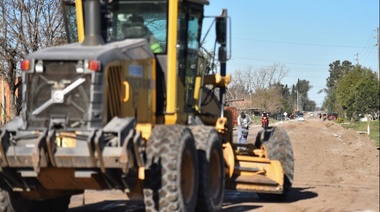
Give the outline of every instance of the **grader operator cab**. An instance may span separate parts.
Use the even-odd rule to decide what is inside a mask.
[[[221,15],[215,17],[220,74],[207,75],[199,62],[199,51],[201,47],[201,32],[204,15],[204,6],[208,4],[208,0],[111,0],[107,1],[93,0],[78,0],[74,2],[65,2],[65,10],[68,39],[71,44],[43,49],[32,53],[21,62],[23,103],[22,115],[0,129],[0,211],[66,211],[72,195],[83,193],[87,189],[105,190],[110,189],[120,189],[131,199],[144,201],[146,211],[216,211],[221,210],[225,189],[231,189],[256,192],[262,197],[283,198],[291,187],[293,176],[293,157],[292,148],[287,134],[279,128],[268,128],[258,134],[254,144],[240,145],[245,147],[245,151],[235,152],[238,145],[233,142],[233,125],[232,114],[224,109],[226,89],[231,77],[226,76],[228,11],[223,10]]]

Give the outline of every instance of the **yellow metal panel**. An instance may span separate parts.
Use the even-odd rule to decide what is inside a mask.
[[[138,179],[140,180],[144,180],[145,178],[145,168],[143,167],[139,167],[138,170]]]
[[[58,136],[56,138],[56,144],[61,147],[70,148],[75,148],[76,146],[76,133],[68,132],[60,132]]]
[[[235,182],[236,184],[235,188],[241,190],[248,190],[257,192],[272,193],[283,193],[284,174],[281,164],[278,160],[264,160],[264,158],[256,158],[251,156],[251,159],[248,159],[249,156],[241,156],[237,155],[237,166],[234,173],[237,177]],[[257,169],[255,171],[252,169]]]
[[[71,148],[75,148],[76,146],[76,138],[66,137],[60,137],[56,139],[57,140],[55,141],[60,143],[58,144],[60,147]]]
[[[228,75],[224,77],[219,74],[215,74],[211,75],[208,75],[204,76],[204,80],[203,84],[206,85],[210,84],[219,87],[227,87],[228,85],[231,81],[231,76],[229,73]]]
[[[136,125],[136,130],[141,132],[141,136],[145,139],[148,140],[151,134],[152,130],[152,124],[143,124],[139,123],[137,124]]]
[[[261,163],[267,163],[271,161],[267,158],[261,158],[252,156],[238,155],[236,156],[237,160],[242,161],[256,162]]]
[[[121,72],[123,81],[115,84],[120,87],[121,92],[120,97],[121,113],[117,116],[124,117],[133,117],[137,114],[137,123],[155,123],[156,119],[156,73],[156,61],[153,57],[148,59],[137,60],[129,61],[122,61],[122,65]],[[130,69],[132,67],[138,68],[138,72],[132,73]]]
[[[151,81],[151,86],[150,90],[151,94],[151,109],[152,113],[151,116],[152,123],[155,123],[156,121],[156,82],[156,61],[153,57],[151,60],[151,77],[150,75]]]
[[[218,118],[215,124],[215,129],[220,133],[224,133],[225,131],[225,125],[227,121],[228,120],[224,117],[219,117],[221,118]]]
[[[199,111],[199,107],[198,106],[199,102],[197,102],[201,100],[199,100],[201,85],[201,76],[197,76],[195,79],[194,94],[194,100],[195,108],[198,112]]]
[[[283,169],[281,165],[280,161],[276,160],[271,160],[271,166],[267,167],[266,172],[267,170],[267,172],[266,176],[271,179],[275,181],[282,187],[283,187],[284,183],[284,174]]]
[[[129,91],[130,93],[129,87],[129,83],[127,81],[123,81],[123,85],[125,86],[125,94],[123,100],[123,102],[127,102],[129,99]]]
[[[82,0],[75,0],[76,13],[77,25],[78,36],[78,40],[80,43],[83,42],[84,38],[84,28],[83,13],[83,9]]]
[[[169,8],[168,15],[169,13],[168,36],[168,45],[167,50],[168,48],[167,75],[167,93],[166,98],[167,104],[166,109],[165,122],[168,124],[172,124],[176,123],[177,117],[176,111],[177,103],[176,105],[177,97],[176,99],[177,93],[177,51],[176,47],[177,43],[177,39],[178,5],[178,1],[169,1]]]
[[[231,178],[233,174],[235,166],[235,157],[234,159],[235,153],[234,155],[233,149],[230,143],[229,144],[228,142],[223,144],[223,151],[224,159],[226,167],[227,176]]]

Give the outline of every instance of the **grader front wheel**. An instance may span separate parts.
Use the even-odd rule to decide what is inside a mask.
[[[258,193],[258,196],[263,199],[279,200],[283,200],[291,190],[294,174],[294,160],[292,146],[289,138],[285,130],[277,127],[269,127],[261,131],[257,134],[255,146],[258,148],[263,144],[267,152],[266,153],[267,157],[271,160],[276,160],[280,161],[284,174],[284,183],[283,181],[284,192],[281,194],[272,194]]]

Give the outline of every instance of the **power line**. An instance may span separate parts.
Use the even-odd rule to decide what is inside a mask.
[[[293,65],[312,66],[316,67],[318,66],[322,68],[327,68],[329,67],[328,64],[317,64],[303,63],[285,62],[280,62],[280,60],[267,60],[250,58],[240,57],[233,57],[229,64],[233,64],[236,63],[240,65],[246,65],[251,67],[256,66],[251,63],[243,63],[235,61],[234,60],[234,59],[241,60],[248,60],[253,61],[264,62],[273,64],[274,63],[278,63],[286,65],[288,64]],[[363,63],[369,59],[370,55],[367,55],[367,56],[363,61]],[[375,66],[377,65],[371,64],[367,64],[367,66]],[[373,50],[374,49],[371,49],[371,53]],[[302,68],[297,68],[300,69],[304,69]],[[354,60],[356,60],[355,58]],[[261,65],[260,67],[262,67]]]
[[[255,61],[266,62],[275,63],[279,61],[270,60],[266,60],[256,59],[250,58],[238,57],[234,57],[231,59],[237,59],[250,60]],[[308,64],[298,63],[286,62],[286,64],[304,65],[319,66],[325,66],[327,65],[315,64]]]
[[[288,44],[299,45],[316,46],[321,46],[334,47],[351,48],[364,48],[366,47],[360,46],[356,46],[338,45],[324,44],[306,43],[291,42],[279,41],[264,40],[258,39],[247,38],[237,37],[232,37],[233,40],[247,40],[259,42],[274,43],[279,43]]]
[[[373,40],[374,37],[375,39],[374,35],[374,31],[373,30],[367,41],[365,45],[365,47],[359,54],[364,56],[369,50],[370,49],[372,50],[374,46],[371,44]]]
[[[373,50],[373,48],[372,48],[367,56],[363,61],[363,63],[367,61],[367,60],[370,56]]]

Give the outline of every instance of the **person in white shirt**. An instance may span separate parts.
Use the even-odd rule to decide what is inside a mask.
[[[247,115],[243,112],[241,112],[240,117],[239,115],[237,122],[238,120],[238,144],[245,144],[247,143],[247,139],[249,132],[249,126],[252,122],[252,121],[249,116],[250,115]]]

